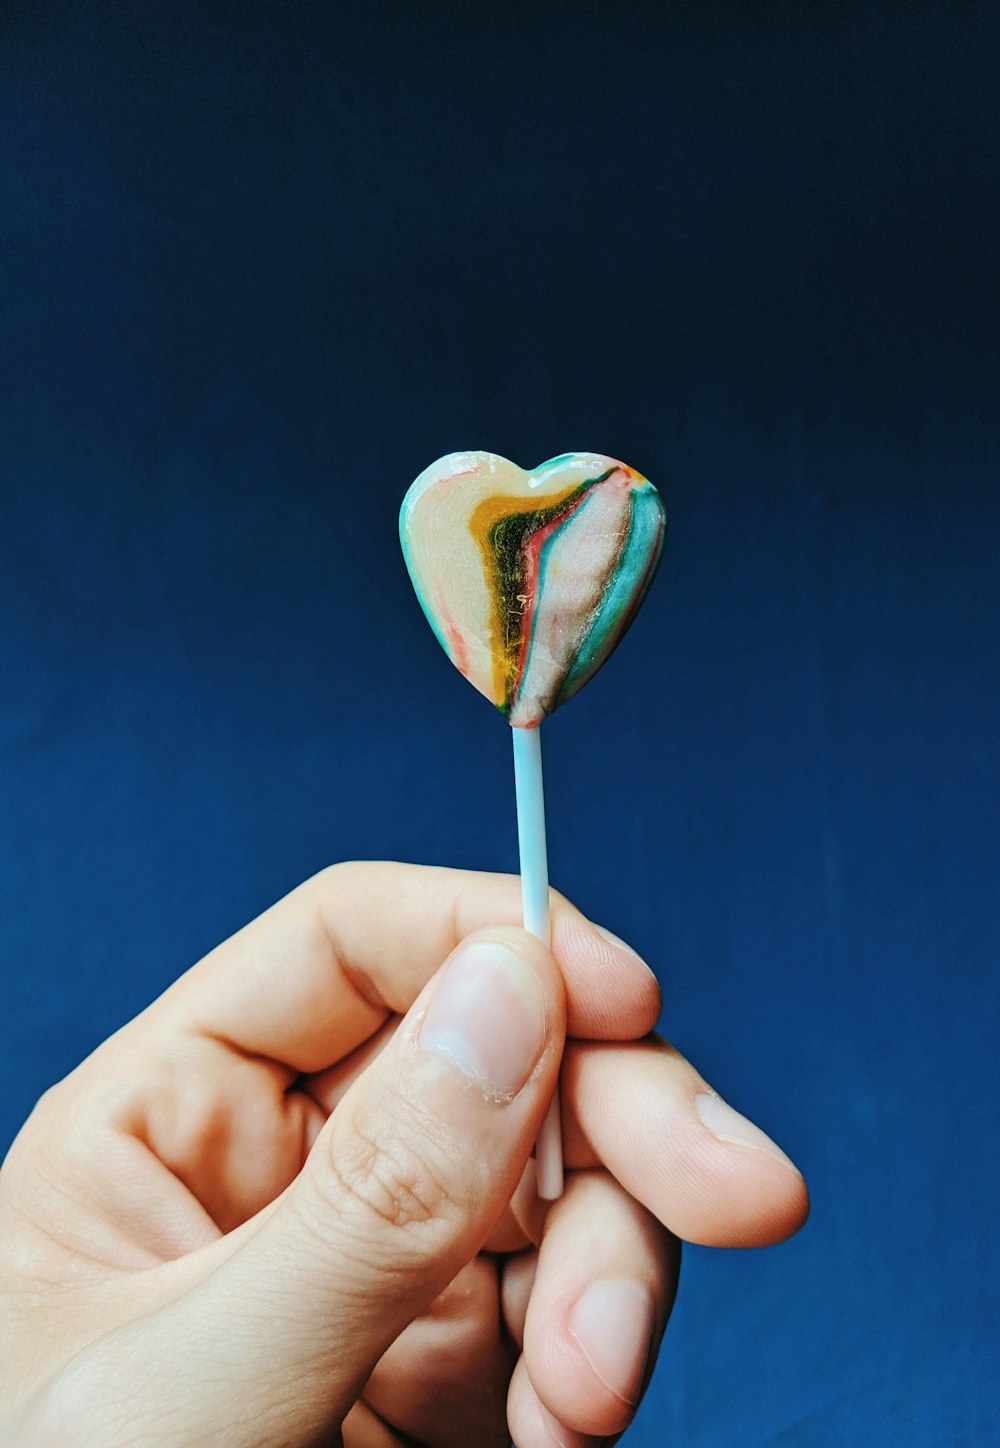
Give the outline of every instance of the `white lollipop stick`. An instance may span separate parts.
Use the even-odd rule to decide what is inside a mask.
[[[539,727],[526,728],[512,727],[523,918],[524,928],[547,946],[551,946],[551,933],[543,783]],[[536,1147],[537,1191],[541,1199],[554,1200],[561,1196],[563,1188],[563,1168],[559,1090],[557,1084],[540,1131]]]

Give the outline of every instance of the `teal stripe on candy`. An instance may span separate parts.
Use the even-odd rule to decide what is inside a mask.
[[[572,453],[567,453],[547,460],[531,471],[534,476],[547,469],[572,461],[576,455]]]
[[[577,693],[610,655],[620,638],[625,627],[639,607],[652,580],[665,529],[665,514],[660,497],[651,485],[635,493],[628,534],[608,588],[599,604],[589,629],[551,706],[553,710]],[[635,591],[645,573],[646,581],[640,592]]]

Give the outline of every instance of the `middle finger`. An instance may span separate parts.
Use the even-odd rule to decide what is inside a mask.
[[[568,1167],[604,1166],[673,1233],[687,1241],[716,1246],[760,1246],[783,1240],[802,1225],[810,1207],[805,1182],[794,1164],[765,1133],[722,1101],[691,1064],[666,1041],[654,1037],[624,1046],[569,1041],[562,1066],[564,1153]]]

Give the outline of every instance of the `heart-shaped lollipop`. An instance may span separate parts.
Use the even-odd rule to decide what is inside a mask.
[[[400,531],[405,559],[419,600],[436,635],[455,666],[519,728],[531,728],[578,691],[609,656],[636,615],[655,572],[667,525],[659,492],[643,477],[615,459],[590,453],[567,453],[527,472],[504,458],[481,451],[445,456],[422,473],[408,490],[401,508]]]
[[[403,553],[419,600],[440,643],[460,671],[505,714],[512,726],[524,927],[548,944],[551,935],[539,723],[579,690],[612,652],[639,609],[656,569],[666,529],[665,512],[657,490],[644,478],[613,458],[587,453],[564,454],[528,472],[492,453],[470,452],[447,455],[424,471],[406,492],[399,517]],[[549,1106],[536,1146],[538,1195],[553,1200],[563,1189],[558,1092]]]

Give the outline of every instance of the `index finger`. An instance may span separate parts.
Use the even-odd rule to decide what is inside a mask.
[[[352,862],[333,866],[310,879],[206,956],[167,991],[152,1010],[186,1030],[218,1039],[244,1054],[268,1058],[301,1073],[321,1072],[367,1040],[392,1013],[405,1013],[425,983],[463,937],[481,928],[521,923],[520,883],[517,877],[387,862]],[[634,952],[585,918],[569,901],[552,892],[552,949],[566,981],[569,1033],[594,1040],[630,1040],[648,1033],[658,1017],[661,996],[654,975]]]

